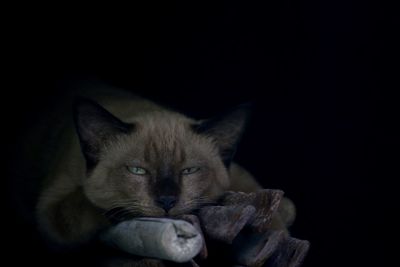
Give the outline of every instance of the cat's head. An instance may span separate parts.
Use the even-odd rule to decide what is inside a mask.
[[[248,106],[244,105],[215,118],[201,121],[196,121],[178,113],[165,110],[155,111],[137,115],[129,123],[123,122],[98,104],[88,99],[78,99],[75,104],[74,118],[81,146],[87,165],[87,176],[83,182],[84,189],[87,196],[94,205],[107,211],[108,217],[114,217],[118,220],[135,216],[174,216],[191,212],[202,205],[215,201],[229,186],[228,169],[248,116],[249,112]]]

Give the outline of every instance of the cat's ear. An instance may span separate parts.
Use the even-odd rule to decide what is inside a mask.
[[[201,121],[198,124],[194,125],[194,129],[197,133],[206,135],[212,138],[215,142],[219,148],[220,154],[224,163],[228,168],[236,151],[237,146],[243,133],[250,116],[252,108],[252,104],[247,103],[237,106],[237,107],[222,114],[213,118],[207,120]]]
[[[95,102],[89,99],[80,97],[76,97],[74,101],[74,120],[81,146],[82,151],[86,159],[87,167],[90,168],[96,165],[99,159],[102,147],[116,136],[122,134],[127,134],[133,129],[133,125],[124,123],[101,106]]]

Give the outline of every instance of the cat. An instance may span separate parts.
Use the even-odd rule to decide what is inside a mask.
[[[136,216],[171,217],[189,213],[203,205],[215,202],[227,190],[251,192],[261,188],[257,181],[248,172],[233,161],[234,154],[250,114],[249,105],[242,105],[213,118],[204,120],[196,120],[142,98],[126,92],[115,90],[107,90],[93,94],[87,94],[90,98],[80,97],[75,99],[73,106],[73,120],[59,128],[52,143],[53,153],[48,157],[46,174],[40,185],[35,212],[36,221],[41,233],[50,242],[61,247],[75,247],[88,243],[97,237],[98,233],[110,226],[113,220],[122,220]],[[275,217],[274,227],[285,229],[294,214],[290,214],[285,218]],[[286,199],[283,203],[292,206],[291,202]]]

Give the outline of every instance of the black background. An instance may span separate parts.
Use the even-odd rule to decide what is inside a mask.
[[[205,118],[238,104],[250,101],[255,104],[254,114],[237,154],[236,160],[249,169],[266,188],[281,188],[297,204],[298,216],[292,230],[292,236],[311,241],[311,250],[303,266],[383,266],[389,263],[390,246],[389,241],[394,230],[390,222],[390,204],[394,201],[389,189],[397,176],[388,169],[389,165],[398,163],[397,146],[399,142],[396,98],[386,93],[385,89],[398,89],[389,77],[398,74],[393,53],[389,52],[395,38],[396,30],[387,36],[384,32],[385,27],[397,23],[394,14],[383,12],[383,4],[351,1],[216,1],[209,3],[198,1],[168,2],[126,6],[19,6],[5,22],[5,42],[10,45],[3,49],[8,59],[6,76],[12,83],[3,83],[2,119],[5,149],[13,149],[13,138],[39,117],[46,115],[48,104],[68,88],[64,85],[82,79],[94,79],[125,88],[182,111],[197,118]],[[11,216],[7,216],[11,234],[18,228]]]

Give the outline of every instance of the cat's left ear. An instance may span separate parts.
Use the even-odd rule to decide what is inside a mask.
[[[245,127],[249,120],[253,105],[251,103],[247,103],[237,106],[237,107],[211,119],[200,121],[198,124],[194,125],[194,129],[197,133],[206,135],[210,137],[215,141],[218,146],[222,160],[227,167],[229,166],[231,162],[236,151],[236,148],[243,134]]]
[[[76,97],[74,103],[74,120],[81,146],[82,151],[86,159],[88,169],[90,169],[96,165],[99,160],[102,148],[117,136],[122,134],[126,134],[133,130],[133,125],[125,123],[120,120],[97,103],[89,99],[80,97]]]

